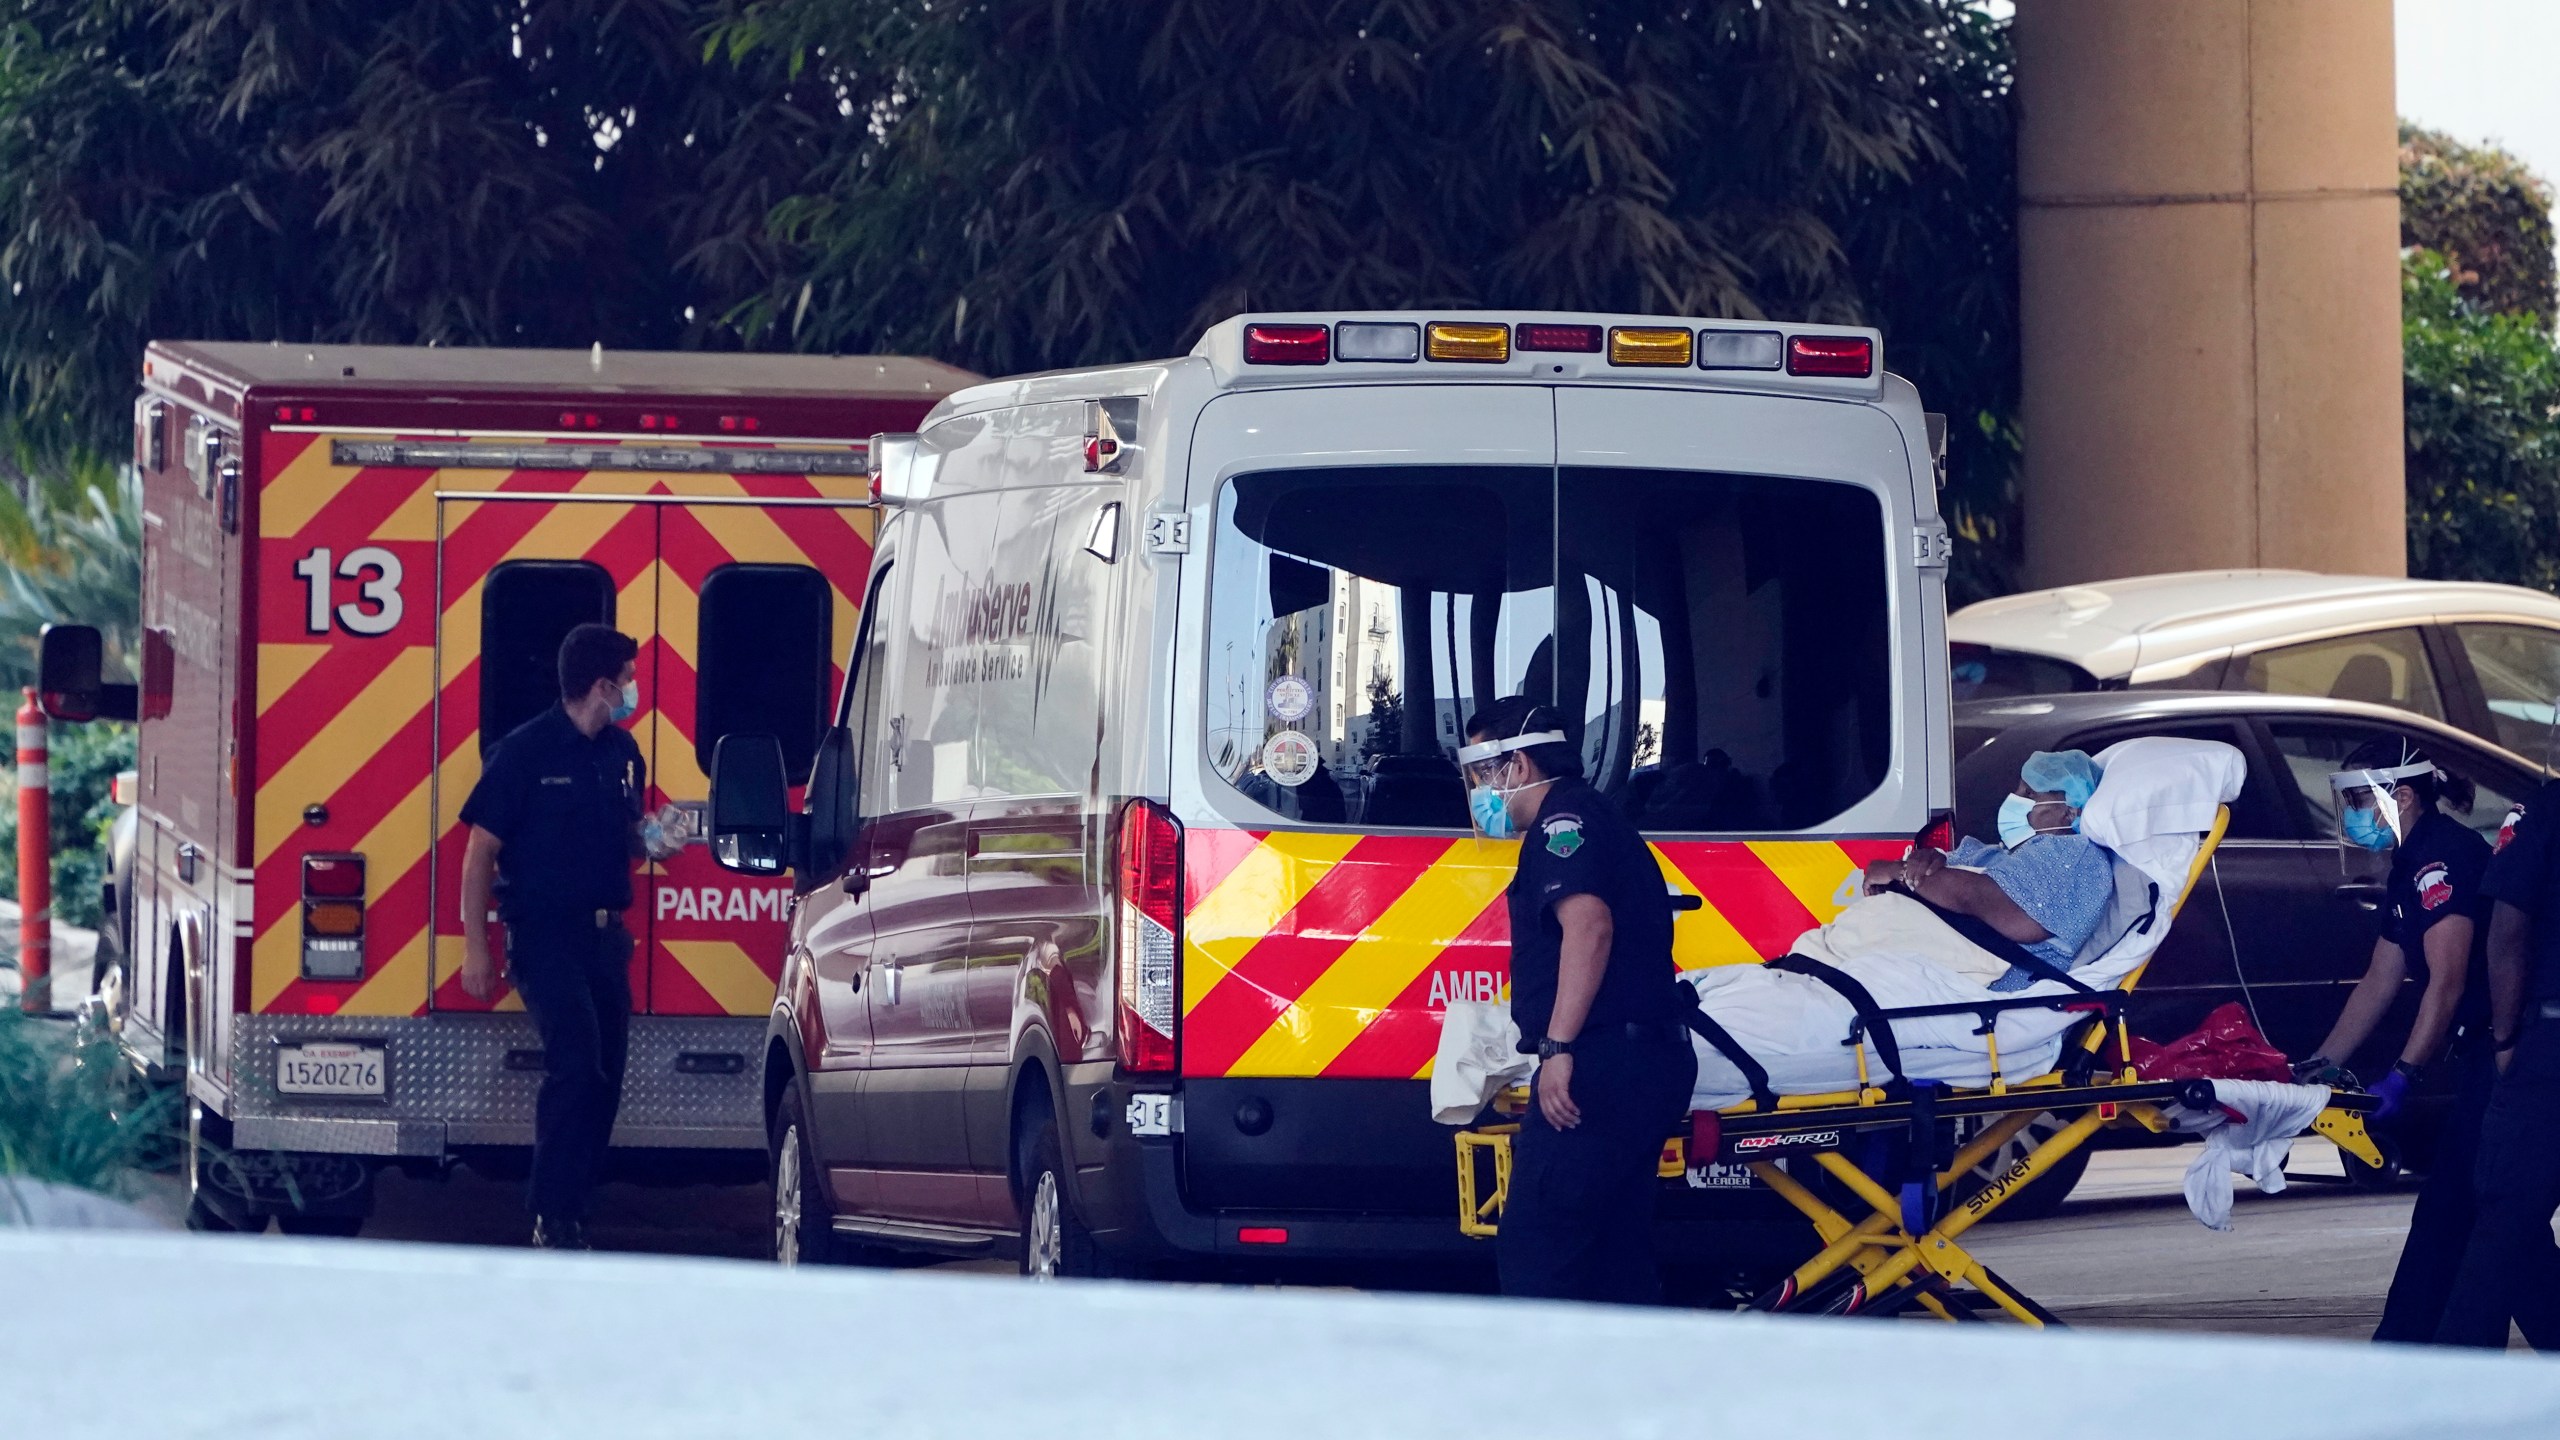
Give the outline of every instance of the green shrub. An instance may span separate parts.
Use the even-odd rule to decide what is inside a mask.
[[[94,929],[101,926],[100,887],[106,864],[106,837],[117,812],[109,789],[116,774],[135,765],[135,735],[132,726],[107,722],[52,725],[49,742],[54,915],[58,922]],[[14,898],[18,893],[18,813],[13,786],[0,807],[0,888]]]
[[[145,1094],[109,1038],[26,1017],[12,1008],[0,1007],[0,1175],[46,1181],[102,1193],[117,1193],[135,1167],[155,1164],[165,1150],[175,1093]]]
[[[2560,590],[2560,356],[2543,321],[2531,315],[2492,313],[2466,297],[2454,262],[2434,251],[2407,251],[2403,265],[2404,383],[2410,574],[2430,579],[2479,579]]]
[[[2461,296],[2485,312],[2533,316],[2548,330],[2555,321],[2554,234],[2551,217],[2551,188],[2513,155],[2493,147],[2476,147],[2404,123],[2401,128],[2400,175],[2402,245],[2436,251],[2446,258]]]

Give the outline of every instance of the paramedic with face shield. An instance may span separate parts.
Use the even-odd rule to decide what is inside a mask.
[[[1897,886],[1947,914],[1983,924],[2039,959],[2066,972],[2102,918],[2114,892],[2114,860],[2103,847],[2077,833],[2080,813],[2096,790],[2103,772],[2084,751],[2032,753],[2022,765],[2020,782],[2000,809],[1998,846],[1967,838],[1950,854],[1920,845],[1901,860],[1873,862],[1864,875],[1870,894]],[[2014,964],[1988,987],[2001,992],[2023,990],[2043,976]]]
[[[1515,695],[1472,716],[1459,758],[1467,774],[1471,815],[1482,839],[1521,841],[1516,873],[1509,889],[1511,1008],[1524,1051],[1538,1054],[1531,1104],[1522,1119],[1496,1252],[1503,1294],[1530,1297],[1651,1304],[1661,1297],[1652,1237],[1658,1155],[1685,1115],[1697,1065],[1681,1020],[1690,1002],[1675,976],[1669,887],[1648,846],[1612,802],[1583,780],[1581,760],[1554,710]]]
[[[2471,792],[2406,741],[2391,738],[2363,745],[2330,778],[2343,845],[2392,856],[2368,968],[2316,1053],[2294,1066],[2298,1079],[2353,1089],[2359,1081],[2342,1063],[2362,1048],[2402,990],[2415,956],[2422,990],[2417,1014],[2390,1070],[2369,1087],[2383,1102],[2372,1114],[2377,1121],[2398,1114],[2426,1067],[2445,1054],[2460,1068],[2459,1095],[2441,1130],[2436,1154],[2412,1212],[2409,1229],[2374,1340],[2415,1343],[2434,1338],[2474,1217],[2471,1173],[2492,1074],[2486,1028],[2484,877],[2492,856],[2488,842],[2437,806],[2441,798],[2467,810]]]

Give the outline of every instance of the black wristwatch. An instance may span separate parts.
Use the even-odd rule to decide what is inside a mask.
[[[1561,1056],[1569,1056],[1572,1052],[1572,1042],[1568,1040],[1560,1040],[1550,1037],[1540,1039],[1536,1052],[1538,1057],[1542,1061]]]
[[[2392,1067],[2393,1071],[2404,1076],[2410,1083],[2415,1084],[2422,1080],[2424,1067],[2414,1064],[2405,1060],[2397,1060]]]

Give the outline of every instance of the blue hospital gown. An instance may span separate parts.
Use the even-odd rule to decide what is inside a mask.
[[[2014,902],[2049,933],[2047,939],[2023,948],[2066,971],[2094,932],[2114,894],[2113,858],[2103,847],[2078,834],[2049,834],[2032,837],[2013,850],[1967,837],[1949,856],[1949,864],[1982,870]],[[2038,977],[2015,965],[1988,988],[2004,992],[2026,989]]]

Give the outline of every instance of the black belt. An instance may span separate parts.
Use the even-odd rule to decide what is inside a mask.
[[[1767,961],[1768,968],[1803,975],[1825,984],[1848,1002],[1861,1021],[1865,1037],[1873,1042],[1887,1071],[1897,1082],[1904,1078],[1898,1042],[1890,1022],[1865,986],[1850,975],[1825,963],[1792,953]],[[1855,1034],[1842,1043],[1858,1044]]]
[[[598,908],[591,911],[578,909],[500,917],[503,924],[545,927],[575,927],[588,926],[601,930],[623,924],[625,910],[618,908]]]
[[[1586,1024],[1572,1044],[1577,1049],[1594,1041],[1648,1041],[1669,1043],[1683,1041],[1683,1027],[1677,1022],[1626,1022],[1620,1023]],[[1515,1043],[1516,1053],[1537,1054],[1538,1042],[1525,1036]]]

